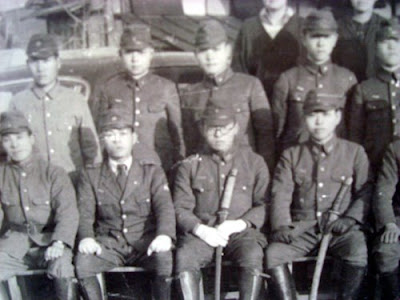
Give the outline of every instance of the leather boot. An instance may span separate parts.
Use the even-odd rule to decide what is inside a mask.
[[[101,300],[104,298],[103,297],[100,285],[96,276],[92,276],[90,277],[80,278],[79,281],[80,283],[82,296],[84,300]]]
[[[158,300],[170,300],[171,298],[171,278],[167,276],[155,276],[152,283],[153,299]]]
[[[396,267],[395,271],[380,274],[379,278],[381,287],[382,295],[382,299],[392,300],[396,300],[399,299],[400,295],[399,278],[399,273],[398,275],[399,269],[397,268]]]
[[[53,279],[56,296],[56,300],[76,300],[77,298],[77,289],[76,280],[73,278],[56,278],[54,279]]]
[[[272,277],[269,282],[270,291],[272,295],[271,299],[282,300],[296,300],[297,298],[295,284],[287,264],[284,264],[268,270],[268,274]]]
[[[343,262],[342,268],[338,282],[338,289],[339,287],[338,293],[337,300],[348,300],[357,299],[357,295],[362,281],[364,277],[365,271],[365,267],[354,266],[344,263]]]
[[[200,298],[200,291],[199,287],[201,274],[200,275],[200,271],[187,271],[179,273],[179,286],[178,290],[182,300],[199,300]]]
[[[258,299],[261,287],[261,283],[262,281],[259,275],[259,271],[255,269],[246,268],[242,268],[240,271],[239,278],[239,290],[240,300],[254,300]]]

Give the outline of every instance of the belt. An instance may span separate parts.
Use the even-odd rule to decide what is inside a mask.
[[[20,224],[19,224],[12,223],[8,225],[8,228],[13,231],[24,233],[26,233],[30,235],[36,234],[42,232],[44,226],[42,225],[28,223]]]

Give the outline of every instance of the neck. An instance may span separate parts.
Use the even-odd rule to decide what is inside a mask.
[[[55,81],[51,83],[43,86],[39,85],[36,85],[36,87],[46,93],[53,89],[57,82],[58,81]]]
[[[400,69],[400,64],[394,66],[382,65],[382,67],[383,69],[389,72],[391,72],[391,73],[396,71]]]
[[[287,9],[287,7],[285,6],[281,6],[283,7],[274,10],[268,9],[266,7],[266,12],[269,19],[272,24],[277,24],[281,23],[282,20],[286,13]]]
[[[334,133],[331,134],[325,138],[323,139],[318,140],[313,138],[312,139],[315,143],[320,145],[324,145],[328,142],[334,137]]]
[[[138,80],[142,78],[149,73],[147,72],[149,71],[147,71],[143,73],[138,75],[133,75],[132,73],[132,77],[134,80]]]
[[[114,157],[110,157],[111,160],[118,164],[125,163],[131,156],[132,155],[128,156],[115,158]]]
[[[310,56],[308,54],[308,58],[310,62],[314,64],[320,66],[318,65],[322,65],[328,62],[329,62],[330,58],[329,58],[325,60],[317,61]]]
[[[355,12],[352,19],[357,22],[363,24],[367,23],[371,18],[373,13],[373,10],[368,10],[370,11],[360,12]]]

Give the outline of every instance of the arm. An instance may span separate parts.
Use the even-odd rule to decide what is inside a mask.
[[[355,89],[353,96],[350,100],[350,102],[348,105],[348,126],[347,124],[348,132],[348,139],[359,144],[363,144],[364,138],[364,133],[365,115],[363,103],[363,97],[362,88],[359,84]]]
[[[242,27],[237,36],[233,50],[233,54],[232,67],[236,72],[241,72],[249,74],[249,71],[246,60],[247,53],[246,52],[246,43],[245,34],[243,26]]]
[[[283,132],[286,121],[287,109],[287,101],[289,94],[289,82],[287,76],[284,74],[282,74],[275,84],[273,90],[271,102],[272,114],[274,125],[275,135],[278,142]]]
[[[167,107],[168,121],[169,132],[171,136],[172,142],[174,146],[175,155],[174,156],[174,163],[184,158],[186,153],[185,152],[185,146],[183,136],[182,121],[180,105],[180,101],[175,85],[171,84],[171,88],[166,94],[169,95]]]
[[[262,156],[263,156],[268,165],[269,169],[273,170],[275,163],[275,147],[274,126],[273,122],[271,109],[266,95],[261,83],[258,79],[255,79],[251,92],[250,100],[251,114],[252,125],[255,133],[255,137],[257,152]]]

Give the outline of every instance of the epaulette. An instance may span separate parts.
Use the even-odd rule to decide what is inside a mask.
[[[90,164],[86,164],[85,167],[87,169],[93,169],[100,168],[102,164],[102,162],[97,162],[99,163]]]
[[[140,165],[161,165],[161,161],[158,159],[154,159],[150,157],[146,158],[141,158],[139,161]]]
[[[194,154],[192,155],[191,155],[184,159],[177,163],[180,163],[178,164],[187,163],[191,163],[195,162],[202,161],[202,156],[201,158],[200,154]]]

